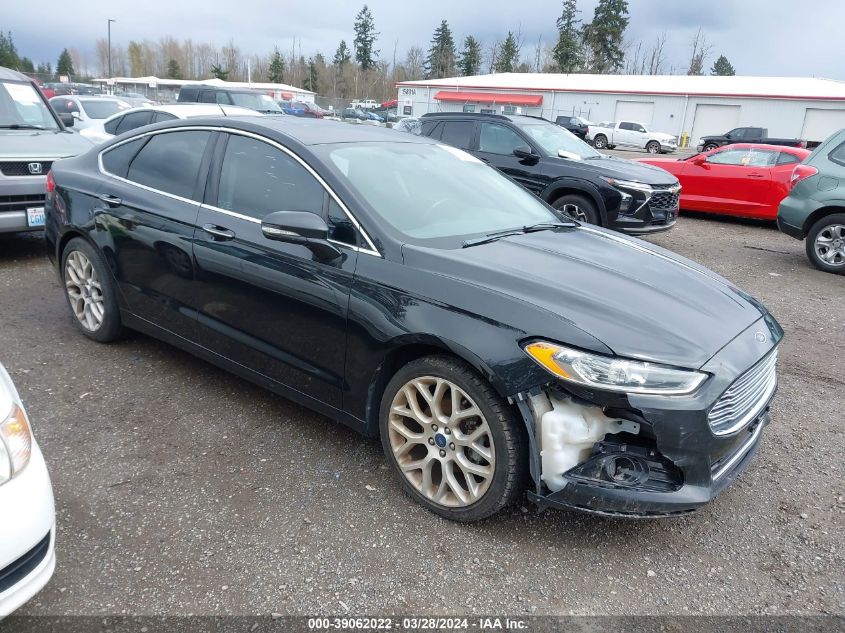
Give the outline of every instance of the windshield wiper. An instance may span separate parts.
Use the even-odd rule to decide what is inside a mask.
[[[43,126],[34,125],[30,124],[0,124],[0,129],[37,129],[41,130],[48,129]]]
[[[573,221],[571,222],[544,222],[531,225],[527,225],[520,228],[504,230],[488,234],[485,236],[468,240],[462,241],[462,248],[470,247],[495,241],[501,238],[511,236],[546,230],[550,230],[560,228],[572,228],[579,227],[580,223]]]

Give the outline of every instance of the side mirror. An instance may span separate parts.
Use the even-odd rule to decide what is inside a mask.
[[[702,154],[699,155],[694,157],[693,156],[692,162],[693,164],[698,165],[702,165],[706,163],[708,157]]]
[[[266,215],[261,225],[263,235],[270,240],[303,245],[310,249],[319,260],[333,260],[341,255],[341,251],[328,240],[328,226],[323,218],[315,213],[300,211],[280,211]]]
[[[75,119],[73,115],[69,113],[62,113],[58,115],[61,121],[65,127],[74,127]]]
[[[82,120],[82,116],[81,113],[77,112],[72,112],[71,114],[73,118],[80,121]]]
[[[513,151],[513,155],[522,160],[532,160],[536,162],[538,155],[534,154],[530,146],[526,145],[522,145],[514,148]]]

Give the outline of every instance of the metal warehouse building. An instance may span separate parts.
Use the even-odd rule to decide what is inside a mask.
[[[666,76],[521,73],[503,73],[441,79],[403,82],[397,84],[400,113],[416,116],[435,111],[455,111],[529,114],[552,120],[561,115],[580,116],[595,122],[629,120],[644,123],[651,129],[680,136],[689,134],[692,145],[703,135],[721,134],[739,126],[767,127],[771,137],[799,138],[818,143],[838,129],[845,128],[845,82],[827,79],[795,77],[701,76],[672,75]]]

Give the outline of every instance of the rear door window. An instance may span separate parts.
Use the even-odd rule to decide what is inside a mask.
[[[130,163],[137,153],[147,140],[147,137],[143,137],[119,145],[114,148],[107,151],[102,154],[102,164],[106,172],[124,178],[126,177]]]
[[[470,149],[474,129],[474,121],[448,121],[443,123],[443,129],[441,133],[441,140],[445,143],[463,149]]]
[[[215,91],[205,90],[207,91],[202,91],[199,95],[198,102],[203,103],[216,103],[215,96]]]
[[[785,152],[781,152],[778,157],[777,161],[777,165],[785,165],[796,164],[800,162],[800,158],[793,154]]]
[[[154,123],[172,120],[179,118],[174,115],[166,112],[156,112],[153,116],[152,122]]]
[[[440,137],[440,133],[442,130],[442,123],[437,121],[424,120],[421,124],[421,135],[432,138],[439,139]]]
[[[833,162],[841,166],[845,166],[845,143],[842,143],[828,154],[828,158]]]
[[[141,127],[150,123],[152,112],[150,111],[140,111],[126,114],[120,123],[117,127],[115,134],[120,134]]]
[[[199,130],[161,133],[153,135],[130,164],[127,177],[131,181],[159,191],[189,199],[193,197],[196,187],[200,167],[211,132]]]

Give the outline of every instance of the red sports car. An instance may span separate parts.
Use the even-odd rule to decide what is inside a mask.
[[[761,144],[733,144],[682,159],[662,158],[644,158],[639,161],[665,169],[677,177],[682,185],[680,204],[681,209],[709,212],[770,220],[776,220],[779,202],[791,191],[793,171],[811,152],[801,148],[776,146]]]

